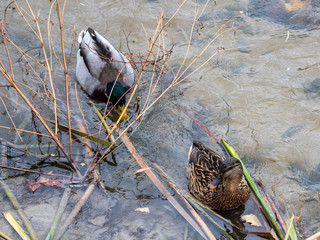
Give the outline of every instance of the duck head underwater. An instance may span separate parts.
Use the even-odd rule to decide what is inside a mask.
[[[81,31],[78,38],[79,46],[77,57],[76,76],[82,88],[86,91],[88,95],[98,100],[106,102],[110,101],[116,108],[119,115],[124,111],[126,101],[125,99],[125,95],[133,85],[134,81],[134,74],[133,69],[127,58],[120,52],[116,49],[103,37],[97,32],[91,28],[87,28],[89,29]],[[121,119],[123,120],[128,118],[126,111]]]

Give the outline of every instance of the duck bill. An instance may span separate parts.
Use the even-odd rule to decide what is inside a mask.
[[[123,112],[122,118],[121,116],[121,121],[123,121],[129,118],[128,117],[126,110],[125,112],[125,105],[121,106],[118,106],[117,108],[117,112],[120,117]]]

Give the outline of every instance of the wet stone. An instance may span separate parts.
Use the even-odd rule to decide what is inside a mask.
[[[318,93],[320,93],[320,78],[317,78],[312,81],[313,82],[308,83],[304,83],[303,85],[305,92]]]
[[[281,137],[286,139],[290,138],[296,134],[297,133],[301,131],[301,130],[307,125],[303,123],[299,123],[291,127],[284,132]]]

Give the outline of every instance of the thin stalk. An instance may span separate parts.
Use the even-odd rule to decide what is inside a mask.
[[[57,109],[56,99],[54,86],[52,76],[51,69],[48,60],[47,54],[45,48],[43,39],[42,35],[38,21],[38,17],[35,17],[35,16],[31,7],[28,1],[29,0],[25,0],[26,3],[28,7],[32,17],[32,20],[36,23],[38,34],[37,36],[41,43],[42,48],[42,52],[43,52],[47,68],[47,70],[51,87],[52,95],[53,99],[55,122],[55,127],[54,136],[58,135],[57,134],[58,126],[57,127],[58,122]],[[18,8],[19,10],[19,8],[18,4],[16,4]]]
[[[0,126],[0,128],[5,129],[17,131],[22,132],[33,134],[40,136],[51,138],[51,136],[49,135],[44,134],[30,131],[22,129],[20,129],[12,127]],[[0,71],[1,73],[1,69]]]
[[[291,230],[292,232],[293,227],[293,223],[294,215],[292,215],[291,220],[290,218],[288,230],[284,238],[284,240],[288,240],[288,239],[290,235]]]
[[[80,211],[83,206],[91,195],[91,194],[95,188],[95,184],[91,183],[77,204],[67,218],[63,224],[63,225],[59,230],[58,237],[57,235],[56,239],[60,239],[69,227],[73,220],[77,215]]]
[[[319,232],[315,234],[306,239],[307,240],[317,240],[315,239],[320,238],[320,232]]]
[[[277,218],[280,223],[280,225],[281,225],[284,232],[285,233],[287,233],[288,230],[286,225],[274,202],[272,200],[268,192],[265,188],[262,183],[258,183],[258,184],[261,188],[265,195],[267,200],[273,211],[276,215]]]
[[[68,80],[68,72],[65,54],[64,48],[63,31],[61,15],[60,10],[59,0],[56,0],[57,7],[57,11],[59,22],[60,31],[61,43],[62,55],[63,59],[63,63],[65,79],[65,84],[66,98],[67,116],[69,131],[69,137],[70,155],[71,160],[72,158],[72,139],[71,126],[71,122],[69,102]]]
[[[66,188],[64,192],[61,200],[57,211],[55,216],[54,221],[46,238],[46,240],[51,240],[53,237],[55,231],[61,219],[67,205],[69,197],[70,197],[71,193],[71,189],[67,188]]]
[[[1,232],[0,233],[0,237],[4,239],[5,240],[14,240],[5,234]]]

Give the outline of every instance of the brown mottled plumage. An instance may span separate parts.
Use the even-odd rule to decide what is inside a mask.
[[[186,173],[188,181],[188,187],[191,194],[199,200],[213,209],[220,210],[228,210],[236,208],[246,202],[250,196],[250,190],[243,174],[242,166],[239,160],[235,158],[224,159],[224,158],[205,146],[200,142],[194,141],[190,149],[188,163]]]

